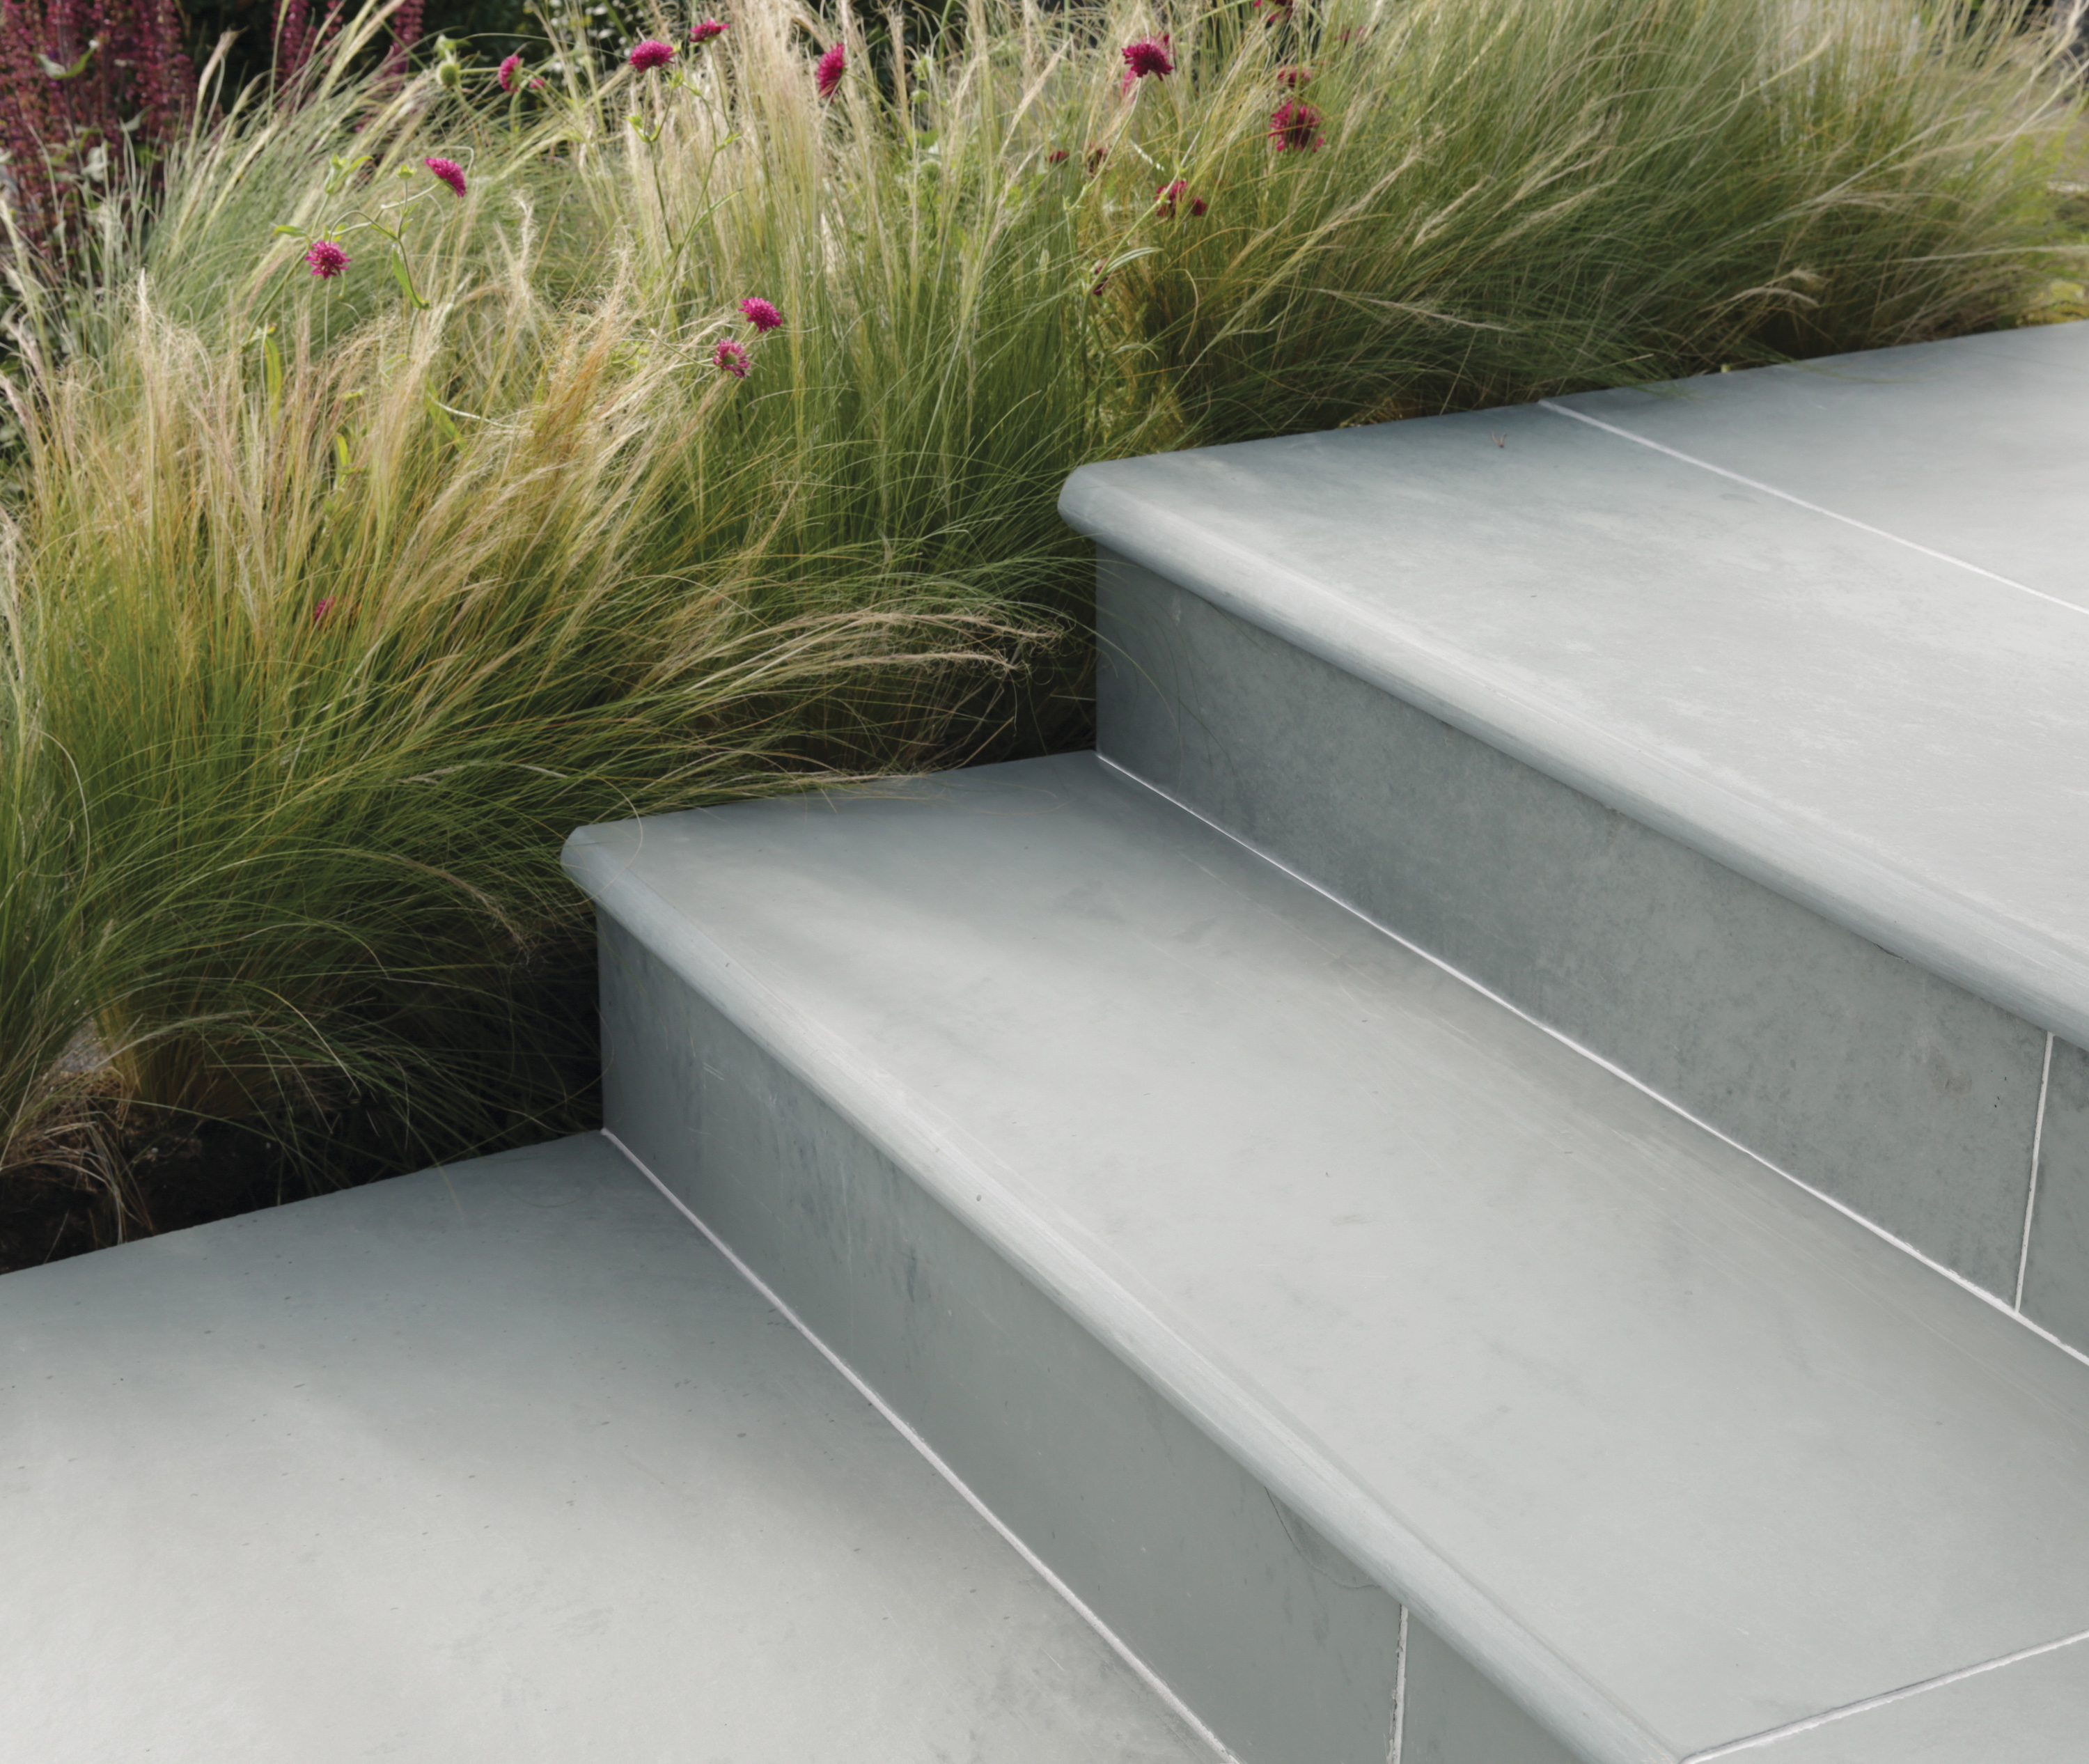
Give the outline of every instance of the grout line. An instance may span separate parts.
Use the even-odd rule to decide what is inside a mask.
[[[1394,1710],[1388,1764],[1403,1764],[1405,1717],[1407,1706],[1407,1676],[1409,1629],[1409,1610],[1403,1603],[1400,1612],[1394,1693]]]
[[[2078,1362],[2089,1366],[2089,1353],[2073,1346],[2021,1313],[2008,1301],[1990,1292],[1840,1200],[1769,1160],[1760,1152],[1711,1124],[1606,1057],[1545,1022],[1265,850],[1097,751],[1097,760],[1133,783],[1152,792],[1361,921],[1422,959],[1645,1095],[1675,1114],[1815,1198]]]
[[[2055,1036],[2051,1031],[2047,1033],[2031,1151],[2030,1176],[2013,1308],[2022,1314],[2042,1152],[2042,1136],[2046,1113]]]
[[[1722,467],[1547,399],[1541,399],[1539,406],[1784,501],[2078,614],[2089,616],[2089,609],[1953,556],[1810,501],[1773,486]]]
[[[791,1307],[611,1130],[603,1127],[601,1134],[688,1221],[749,1284],[804,1337],[995,1532],[1046,1582],[1132,1671],[1136,1676],[1225,1764],[1241,1763],[1202,1719],[1044,1562],[963,1482],[930,1444],[815,1333]]]
[[[1705,1764],[1765,1746],[1880,1707],[1902,1702],[1968,1679],[2089,1641],[2089,1631],[2083,1631],[1944,1674],[1694,1753],[1679,1761],[1679,1764]]]

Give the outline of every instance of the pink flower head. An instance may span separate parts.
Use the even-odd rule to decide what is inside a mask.
[[[465,172],[455,161],[442,157],[426,157],[423,162],[425,168],[433,175],[453,190],[456,195],[461,199],[465,195],[466,182]]]
[[[314,277],[321,279],[329,279],[341,273],[350,262],[348,255],[339,244],[325,239],[312,242],[303,258]]]
[[[314,606],[312,612],[312,621],[315,625],[323,622],[332,612],[337,604],[336,598],[329,596],[320,599]]]
[[[1276,83],[1282,87],[1294,91],[1311,81],[1314,77],[1314,71],[1310,67],[1298,66],[1285,66],[1279,68],[1276,74]]]
[[[757,297],[750,297],[741,300],[740,309],[744,316],[753,325],[757,334],[763,334],[781,326],[784,321],[780,311],[768,300]]]
[[[1165,218],[1174,218],[1178,201],[1186,200],[1191,217],[1201,217],[1207,211],[1207,204],[1203,200],[1190,195],[1186,180],[1177,179],[1163,187],[1157,191],[1156,212]]]
[[[1322,119],[1321,113],[1311,105],[1288,101],[1272,114],[1268,135],[1277,151],[1293,150],[1315,151],[1323,144],[1324,138],[1315,132]]]
[[[728,28],[726,23],[714,19],[705,19],[693,25],[689,35],[693,44],[701,45],[724,33]]]
[[[740,342],[727,339],[717,345],[712,359],[718,368],[737,379],[744,380],[748,375],[750,358],[746,347]]]
[[[1067,149],[1062,148],[1052,149],[1047,155],[1047,164],[1056,165],[1065,162],[1069,159],[1070,154]]]
[[[663,41],[649,38],[640,42],[631,49],[628,58],[629,64],[634,70],[641,72],[652,71],[672,62],[676,52],[673,46]]]
[[[513,54],[500,62],[497,72],[497,80],[503,92],[513,92],[516,76],[523,60],[520,54]]]
[[[1287,22],[1291,17],[1294,0],[1254,0],[1256,10],[1267,11],[1266,24],[1275,25]]]
[[[1085,162],[1087,173],[1092,177],[1098,173],[1108,156],[1109,149],[1107,144],[1091,144],[1086,150]]]
[[[1175,70],[1169,51],[1170,40],[1165,36],[1159,39],[1143,38],[1122,48],[1122,55],[1127,68],[1127,79],[1167,76]]]
[[[830,98],[843,78],[846,64],[845,44],[838,41],[823,54],[817,64],[816,75],[819,97],[823,100]]]

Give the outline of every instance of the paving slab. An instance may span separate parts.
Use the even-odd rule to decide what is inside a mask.
[[[1834,357],[1645,388],[1581,394],[1551,401],[1557,409],[1611,424],[1632,436],[1744,477],[1911,543],[1926,547],[2089,612],[2089,500],[2081,494],[2089,400],[2089,323],[2076,322]]]
[[[604,1140],[593,1135],[386,1182],[0,1277],[0,1756],[31,1764],[371,1759],[700,1764],[1194,1763],[1212,1757],[1069,1607]]]

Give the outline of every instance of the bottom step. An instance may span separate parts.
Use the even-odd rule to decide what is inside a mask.
[[[51,1764],[94,1761],[583,1760],[695,1764],[1208,1762],[1212,1755],[877,1413],[600,1138],[589,1135],[302,1203],[0,1278],[0,1655],[6,1689],[0,1757]]]

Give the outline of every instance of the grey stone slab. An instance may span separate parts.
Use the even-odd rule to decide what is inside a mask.
[[[1098,565],[1100,752],[1623,1068],[1708,1122],[2006,1300],[2015,1292],[2046,1035],[2040,1030],[1780,895],[1135,564],[1104,552]]]
[[[2055,1039],[2040,1146],[2039,1184],[2026,1256],[2023,1306],[2027,1314],[2067,1341],[2089,1351],[2089,1054],[2067,1041]]]
[[[1105,547],[2031,1022],[2089,1045],[2089,918],[2079,908],[2089,860],[2089,623],[2076,608],[2042,599],[1546,410],[1527,406],[1085,466],[1066,486],[1062,512]]]
[[[1662,387],[1577,395],[1555,402],[1687,454],[2089,609],[2089,501],[2080,492],[2089,428],[2089,325],[2078,323],[1868,352],[1691,380]]]
[[[1245,1764],[1384,1764],[1392,1724],[1399,1611],[1390,1598],[944,1206],[606,915],[602,917],[606,1115],[620,1140],[749,1265],[1169,1686]]]
[[[41,1764],[129,1761],[633,1760],[689,1764],[1119,1759],[1183,1764],[1208,1755],[1064,1603],[603,1140],[595,1135],[388,1182],[0,1278],[0,1756]]]
[[[2074,1644],[1926,1690],[1756,1745],[1717,1754],[1744,1764],[2075,1764],[2089,1753],[2089,1642]]]
[[[1576,1764],[1572,1754],[1495,1689],[1418,1619],[1409,1622],[1402,1679],[1403,1706],[1398,1742],[1389,1764]]]
[[[1084,755],[834,798],[754,805],[583,831],[566,860],[606,912],[1325,1538],[1581,1756],[1602,1764],[1673,1758],[2089,1625],[2089,1368],[1268,864]],[[854,1233],[877,1195],[827,1189],[822,1230]]]

